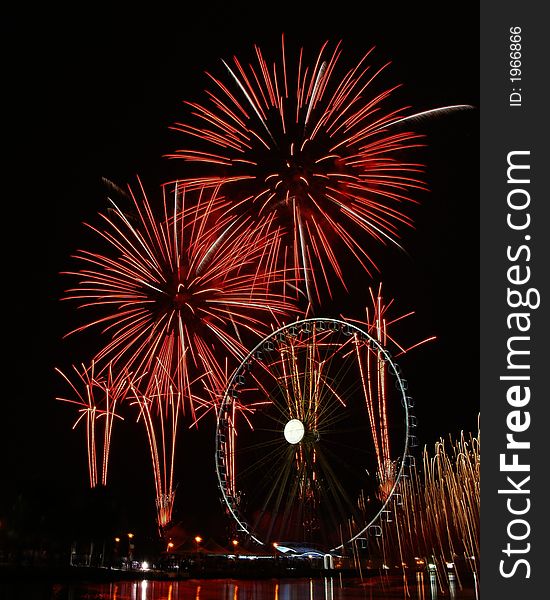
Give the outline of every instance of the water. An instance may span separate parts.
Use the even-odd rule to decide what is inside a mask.
[[[223,579],[168,581],[139,580],[104,583],[80,583],[45,585],[20,583],[0,586],[0,600],[353,600],[357,599],[366,600],[402,599],[407,600],[475,600],[475,595],[472,590],[440,590],[428,581],[413,580],[405,584],[400,577],[375,577],[363,580],[341,580],[337,578],[248,580]]]

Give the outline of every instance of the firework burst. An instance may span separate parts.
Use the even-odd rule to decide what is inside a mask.
[[[188,177],[187,186],[224,186],[234,203],[256,217],[270,216],[287,233],[280,257],[303,281],[308,298],[320,297],[319,284],[324,280],[330,294],[329,276],[332,271],[345,286],[336,246],[340,246],[354,256],[369,274],[376,270],[376,265],[360,234],[365,233],[378,243],[399,245],[399,228],[413,224],[404,209],[425,186],[418,176],[423,167],[415,162],[404,161],[402,157],[420,144],[420,136],[406,129],[406,123],[430,112],[440,112],[453,107],[407,116],[407,107],[387,110],[386,103],[398,86],[375,92],[378,77],[388,65],[373,68],[369,65],[372,49],[352,68],[340,74],[341,43],[331,50],[326,42],[313,63],[308,65],[301,49],[296,62],[287,61],[283,37],[280,61],[270,64],[259,47],[255,47],[255,62],[245,65],[235,56],[231,62],[223,61],[226,78],[209,75],[211,83],[205,104],[187,102],[192,116],[188,122],[177,122],[172,128],[196,140],[195,148],[179,149],[168,157],[183,159],[207,170],[205,175]]]
[[[293,306],[276,288],[285,278],[284,272],[275,268],[274,259],[279,239],[271,233],[269,219],[253,227],[247,219],[237,222],[223,209],[228,204],[215,193],[200,194],[189,207],[185,206],[185,195],[176,188],[172,197],[163,189],[163,213],[157,217],[142,188],[139,197],[130,190],[133,205],[131,214],[126,213],[113,203],[111,210],[102,216],[104,228],[89,226],[107,244],[107,253],[79,250],[74,257],[86,266],[79,271],[67,273],[78,278],[78,285],[68,291],[65,299],[77,301],[80,307],[92,307],[103,312],[70,333],[93,327],[102,329],[109,339],[94,360],[100,364],[110,363],[115,367],[134,373],[134,377],[153,381],[156,392],[165,393],[175,386],[186,398],[183,408],[190,408],[195,419],[195,407],[209,399],[207,393],[203,399],[191,392],[192,383],[201,380],[204,388],[213,393],[220,373],[220,351],[238,358],[245,355],[243,337],[250,334],[259,335],[267,330],[269,321],[294,310]]]
[[[157,494],[158,522],[163,527],[169,522],[174,498],[173,479],[177,431],[181,416],[188,414],[193,425],[216,405],[217,397],[225,382],[225,360],[243,358],[249,338],[265,333],[271,321],[293,310],[292,304],[278,290],[285,280],[284,272],[274,267],[279,239],[270,226],[269,217],[252,228],[248,219],[237,222],[225,209],[227,204],[215,191],[193,194],[193,202],[186,206],[186,195],[176,185],[173,190],[163,187],[162,214],[156,215],[142,188],[139,197],[130,190],[131,212],[125,212],[115,204],[102,217],[103,227],[90,227],[107,246],[104,253],[79,250],[74,257],[85,267],[69,274],[78,277],[78,285],[67,292],[66,298],[77,302],[80,307],[94,309],[92,318],[72,332],[99,327],[108,339],[93,359],[99,368],[110,367],[125,375],[140,419],[145,425],[150,447]]]

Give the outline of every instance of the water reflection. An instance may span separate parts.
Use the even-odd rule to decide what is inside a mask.
[[[420,600],[425,600],[424,578],[424,573],[422,572],[417,572],[416,574],[417,594],[417,598]]]
[[[387,577],[343,582],[336,578],[273,580],[239,580],[221,579],[217,580],[131,581],[123,581],[107,584],[86,584],[70,586],[56,586],[53,598],[57,600],[357,600],[377,600],[388,599],[411,600],[437,600],[437,584],[429,576],[429,582],[425,582],[423,573],[417,573],[415,581],[403,586],[403,580]],[[475,598],[473,590],[460,593],[454,585],[449,598],[458,600]]]

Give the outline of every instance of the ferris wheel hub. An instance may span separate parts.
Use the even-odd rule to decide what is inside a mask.
[[[286,424],[284,428],[284,436],[286,440],[289,444],[296,444],[300,442],[303,438],[305,433],[305,429],[303,423],[298,419],[290,419]]]

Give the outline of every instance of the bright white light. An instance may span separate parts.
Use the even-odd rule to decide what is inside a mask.
[[[149,566],[148,562],[144,561],[144,563],[143,561],[141,567],[143,570],[147,570],[149,567]]]
[[[285,424],[284,432],[284,436],[287,442],[291,444],[297,444],[303,439],[305,430],[303,424],[300,420],[296,419],[292,419]]]
[[[147,587],[148,583],[147,580],[143,580],[141,583],[141,600],[147,600]]]

